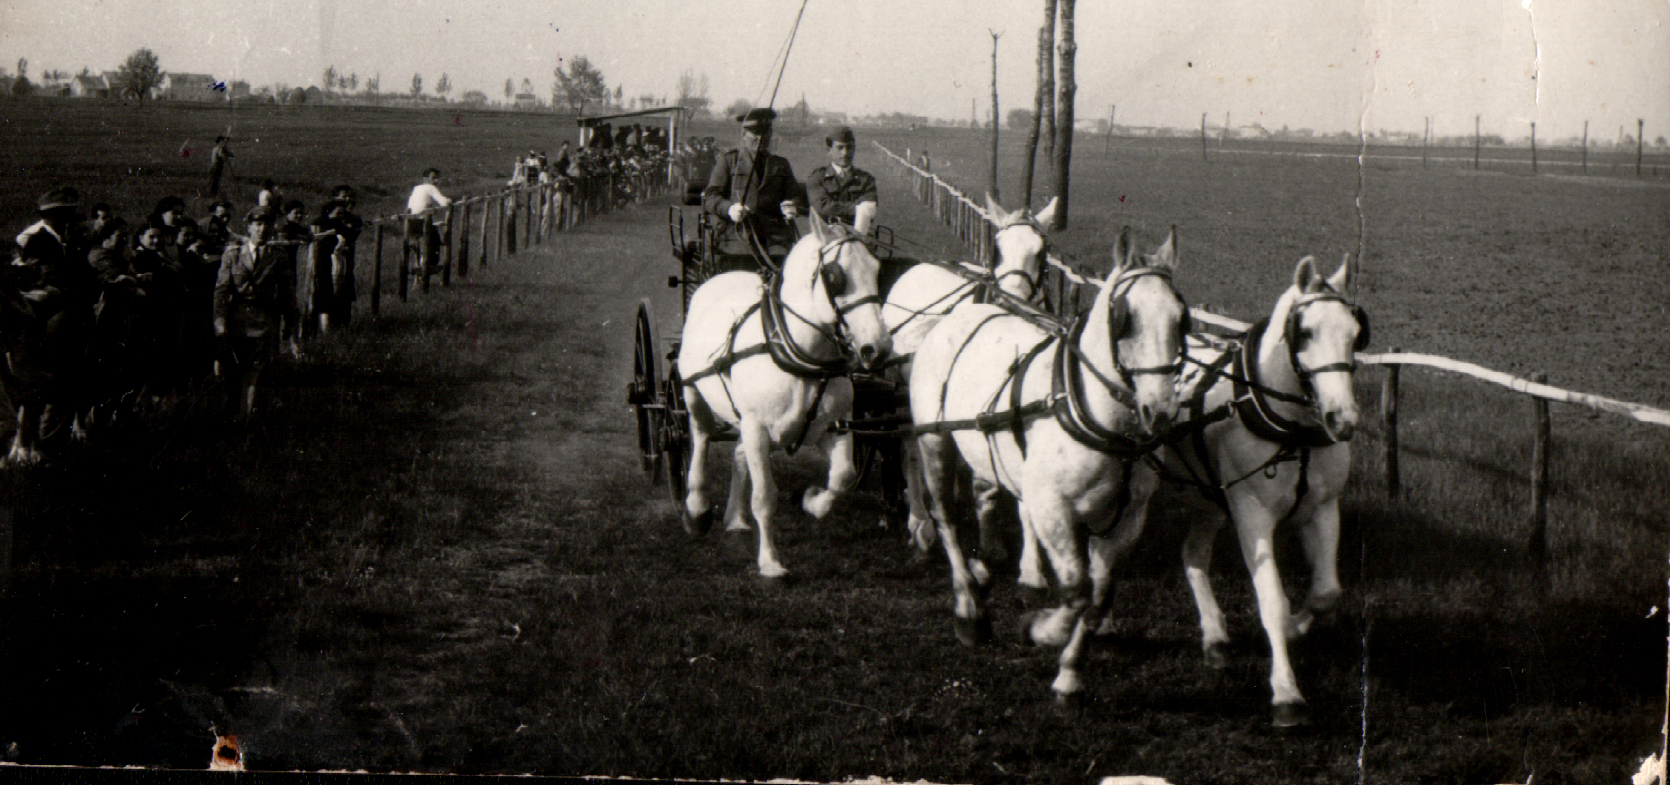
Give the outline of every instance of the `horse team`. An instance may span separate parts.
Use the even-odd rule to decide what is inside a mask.
[[[1139,252],[1127,228],[1113,247],[1113,268],[1085,313],[1068,323],[1042,310],[1040,295],[1052,203],[1038,214],[1007,210],[987,199],[999,258],[990,271],[971,265],[918,263],[883,294],[869,236],[816,215],[773,277],[735,271],[710,279],[691,299],[675,364],[689,412],[692,449],[683,514],[704,532],[715,516],[705,485],[707,444],[729,428],[738,436],[724,528],[732,532],[758,531],[758,575],[772,581],[788,577],[774,538],[776,491],[768,462],[771,450],[812,446],[830,460],[826,484],[805,491],[802,508],[820,520],[855,478],[852,435],[839,425],[853,414],[852,371],[889,374],[908,394],[914,459],[906,462],[911,539],[923,551],[939,540],[951,568],[957,638],[972,645],[991,637],[986,603],[996,562],[1008,559],[1000,532],[1003,508],[1012,504],[1021,526],[1019,581],[1028,610],[1021,625],[1034,644],[1061,648],[1054,696],[1067,703],[1083,693],[1083,654],[1090,637],[1109,620],[1114,574],[1144,529],[1150,497],[1164,480],[1192,486],[1224,513],[1194,519],[1184,545],[1186,573],[1200,616],[1203,650],[1210,666],[1224,667],[1227,635],[1207,574],[1214,538],[1226,519],[1234,524],[1270,644],[1273,723],[1282,727],[1306,724],[1310,716],[1288,659],[1287,644],[1334,608],[1341,592],[1335,568],[1341,494],[1349,473],[1349,444],[1359,416],[1353,393],[1354,356],[1368,341],[1366,314],[1349,299],[1352,271],[1349,257],[1328,277],[1306,256],[1269,315],[1241,336],[1221,337],[1195,331],[1188,306],[1172,284],[1179,261],[1175,231],[1152,253]],[[1282,520],[1296,523],[1313,575],[1300,612],[1292,613],[1274,561],[1273,530]],[[952,505],[964,493],[971,495],[980,533],[978,544],[964,549]]]

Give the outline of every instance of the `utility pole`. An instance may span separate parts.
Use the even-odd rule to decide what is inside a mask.
[[[997,182],[1000,124],[997,82],[997,65],[998,43],[1001,33],[987,29],[992,39],[992,58],[991,109],[992,113],[991,144],[987,188],[987,192],[994,200],[998,199],[999,191]]]

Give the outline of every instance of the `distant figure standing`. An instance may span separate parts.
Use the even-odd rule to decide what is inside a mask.
[[[229,141],[225,135],[219,135],[210,156],[210,165],[208,195],[212,197],[219,195],[220,183],[224,171],[229,164],[232,154],[227,145]]]
[[[431,272],[438,266],[439,252],[442,240],[437,224],[430,218],[423,216],[425,212],[438,207],[448,207],[453,201],[441,193],[436,184],[440,176],[439,168],[432,167],[424,171],[421,182],[415,186],[408,200],[408,211],[414,217],[408,218],[408,229],[410,233],[424,232],[418,237],[428,237],[428,253],[421,258],[419,268],[415,274],[420,275]]]

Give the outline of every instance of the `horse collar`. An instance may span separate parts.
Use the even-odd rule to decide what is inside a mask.
[[[777,279],[767,286],[763,301],[759,308],[762,330],[767,347],[773,360],[781,370],[801,378],[820,379],[843,374],[848,370],[845,356],[828,359],[814,357],[796,343],[783,326],[785,315],[793,312],[787,310],[780,297],[781,280]],[[839,344],[838,336],[830,336],[821,329],[795,314],[799,318]]]
[[[1081,320],[1066,339],[1059,339],[1052,367],[1051,393],[1052,409],[1057,421],[1069,436],[1087,447],[1128,460],[1149,453],[1162,443],[1158,438],[1142,439],[1112,430],[1096,422],[1090,415],[1080,374],[1075,372],[1081,367],[1087,368],[1076,349],[1076,343],[1086,326]],[[1133,392],[1102,378],[1104,387],[1119,405],[1134,411],[1138,407]]]
[[[1308,425],[1281,415],[1274,410],[1271,397],[1313,409],[1317,403],[1313,395],[1291,396],[1269,388],[1258,374],[1259,346],[1270,325],[1267,318],[1252,326],[1236,360],[1237,370],[1232,376],[1234,383],[1234,409],[1244,425],[1258,437],[1273,443],[1300,448],[1320,448],[1337,442],[1321,425]],[[1290,347],[1290,359],[1298,376],[1297,359]]]

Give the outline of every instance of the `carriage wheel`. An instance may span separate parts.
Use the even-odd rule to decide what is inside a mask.
[[[706,533],[712,522],[711,515],[695,520],[689,515],[685,502],[688,489],[688,472],[691,459],[692,441],[688,432],[688,416],[681,378],[676,368],[669,372],[663,392],[667,407],[665,414],[662,418],[659,439],[665,471],[665,478],[670,500],[687,532],[698,536]]]
[[[638,443],[643,470],[653,479],[660,450],[656,442],[657,433],[664,418],[664,409],[655,405],[659,375],[656,344],[654,337],[654,321],[650,305],[647,299],[640,302],[636,316],[632,382],[628,390],[628,403],[633,407],[638,427]]]

